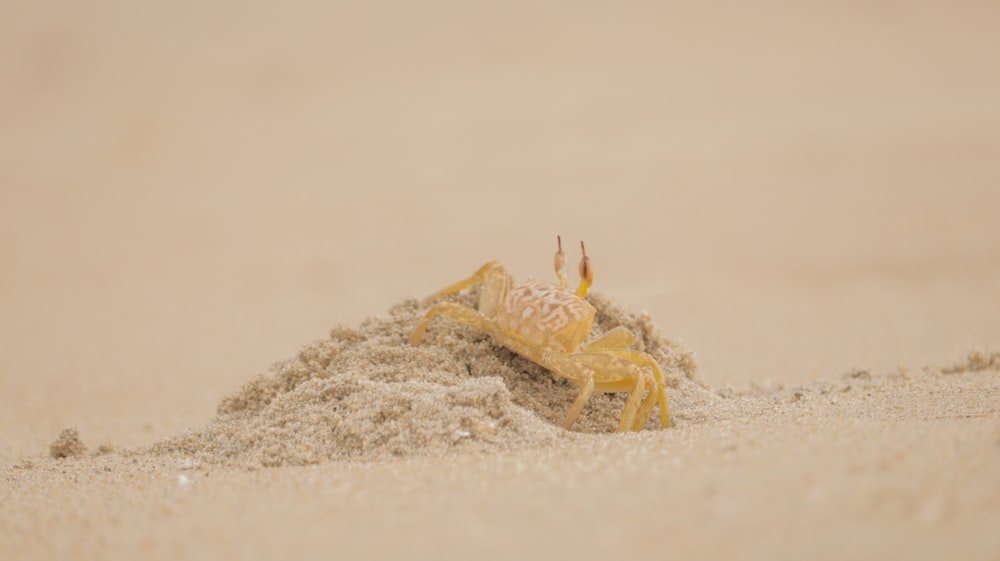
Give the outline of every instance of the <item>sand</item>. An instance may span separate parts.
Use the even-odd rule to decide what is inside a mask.
[[[1000,75],[994,72],[1000,14],[991,4],[930,2],[917,5],[769,2],[766,6],[578,3],[482,8],[455,2],[314,5],[148,3],[132,6],[51,1],[20,5],[0,21],[0,455],[0,559],[355,558],[483,558],[1000,559],[1000,166]],[[559,428],[574,389],[473,331],[437,319],[419,349],[404,345],[419,299],[498,258],[517,278],[550,278],[555,235],[585,242],[594,267],[598,333],[622,322],[667,372],[673,428],[614,434],[624,395],[597,395],[571,432]]]
[[[394,307],[387,318],[370,318],[356,330],[338,326],[328,339],[309,344],[296,357],[276,365],[221,402],[216,419],[203,429],[156,444],[153,453],[185,455],[200,463],[253,467],[307,465],[331,460],[400,458],[414,456],[439,457],[456,454],[509,452],[553,445],[576,435],[559,429],[579,388],[497,344],[484,334],[454,322],[437,320],[423,345],[414,348],[408,340],[426,310],[411,299]],[[695,381],[693,356],[657,332],[648,315],[626,312],[598,295],[589,296],[597,311],[591,333],[594,339],[622,326],[638,339],[632,348],[648,353],[658,364],[675,399],[688,411],[695,402],[713,401],[709,391]],[[625,407],[625,393],[600,394],[590,402],[572,428],[580,432],[612,432]],[[477,286],[459,302],[467,306],[478,305]],[[658,406],[646,425],[660,428]],[[61,455],[66,446],[59,446],[53,456]]]

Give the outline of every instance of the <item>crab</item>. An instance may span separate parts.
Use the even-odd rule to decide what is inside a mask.
[[[431,306],[412,333],[409,344],[420,345],[431,320],[440,315],[487,333],[495,342],[528,359],[576,385],[580,390],[562,425],[569,430],[594,392],[629,392],[617,431],[637,431],[643,428],[655,405],[659,404],[660,425],[669,429],[670,423],[664,380],[659,366],[649,354],[631,348],[635,336],[621,325],[590,343],[583,343],[590,333],[596,309],[584,299],[593,281],[593,271],[584,243],[580,243],[583,256],[579,265],[580,283],[575,291],[571,290],[565,270],[565,256],[562,249],[561,237],[557,236],[558,249],[554,261],[558,284],[534,279],[517,284],[499,261],[490,261],[478,269],[472,276],[445,287],[424,300],[421,307]],[[481,285],[478,309],[450,301],[434,302],[475,285]]]

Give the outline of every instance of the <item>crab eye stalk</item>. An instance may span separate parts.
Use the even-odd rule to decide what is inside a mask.
[[[561,288],[567,288],[569,285],[569,281],[565,271],[565,256],[561,244],[561,237],[557,236],[558,251],[556,253],[554,259],[554,265],[557,276],[559,280],[559,284]]]
[[[579,272],[581,280],[576,294],[580,297],[584,297],[593,282],[593,270],[590,261],[590,259],[586,254],[585,246],[583,241],[581,241],[581,248],[583,255],[579,265]]]

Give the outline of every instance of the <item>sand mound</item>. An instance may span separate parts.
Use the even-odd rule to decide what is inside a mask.
[[[56,459],[78,457],[84,456],[88,450],[81,440],[77,429],[72,427],[63,430],[56,439],[50,446],[49,452],[51,457]]]
[[[545,445],[559,439],[579,438],[580,433],[603,433],[615,430],[624,405],[625,394],[602,394],[593,396],[570,433],[559,428],[577,392],[575,386],[494,343],[484,334],[442,318],[433,321],[422,346],[412,347],[406,341],[422,314],[415,299],[394,306],[387,317],[368,318],[358,329],[335,327],[329,338],[308,344],[296,357],[276,365],[221,401],[216,418],[203,428],[156,444],[153,453],[181,454],[206,463],[271,466],[312,464],[328,460],[442,455],[454,452],[491,452]],[[691,411],[722,398],[695,380],[693,355],[659,333],[649,316],[624,310],[598,294],[588,298],[597,309],[592,337],[598,337],[621,324],[637,335],[636,348],[651,354],[664,370],[672,411]],[[475,292],[458,298],[471,306],[476,298]],[[658,414],[655,409],[647,428],[658,428]]]

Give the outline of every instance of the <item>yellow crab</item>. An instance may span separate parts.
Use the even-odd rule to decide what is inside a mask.
[[[484,265],[470,277],[453,284],[428,297],[423,303],[425,307],[441,298],[481,283],[478,310],[453,302],[439,302],[428,311],[411,335],[410,343],[415,346],[420,344],[430,321],[439,314],[487,333],[498,343],[577,385],[580,391],[565,419],[564,428],[570,429],[593,392],[629,392],[618,428],[619,432],[629,430],[638,431],[643,427],[655,404],[659,403],[660,420],[663,429],[670,426],[665,386],[660,368],[649,354],[629,348],[635,340],[633,334],[621,326],[592,342],[582,345],[592,326],[596,309],[583,299],[593,280],[593,271],[583,243],[581,247],[583,254],[579,267],[581,281],[575,293],[569,289],[561,238],[557,236],[558,250],[555,256],[555,267],[559,285],[534,279],[517,285],[500,262],[492,261]]]

